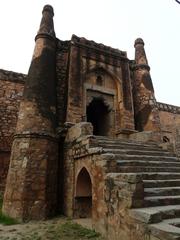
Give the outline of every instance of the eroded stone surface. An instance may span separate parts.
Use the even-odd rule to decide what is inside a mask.
[[[11,216],[22,220],[37,219],[43,219],[58,213],[63,213],[70,217],[92,217],[92,223],[94,228],[110,239],[117,240],[121,239],[126,240],[163,239],[165,233],[161,230],[152,230],[147,223],[160,221],[164,218],[178,216],[180,207],[172,207],[180,203],[179,191],[180,183],[180,169],[178,156],[180,156],[180,114],[179,107],[157,102],[154,93],[153,85],[143,40],[138,38],[135,42],[135,60],[130,61],[127,57],[127,53],[74,35],[69,41],[56,40],[53,23],[53,8],[45,5],[39,31],[36,37],[36,43],[31,65],[27,76],[0,69],[0,192],[4,191],[5,181],[7,186],[4,195],[3,212]],[[135,218],[129,211],[133,208],[139,208],[139,218]],[[152,207],[161,206],[158,210]],[[174,235],[172,239],[179,239]],[[6,182],[8,167],[9,171]]]

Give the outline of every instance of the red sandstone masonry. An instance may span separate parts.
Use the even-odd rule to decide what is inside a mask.
[[[156,105],[156,100],[155,98],[153,86],[150,74],[150,68],[148,64],[144,47],[144,43],[142,39],[138,38],[140,39],[136,39],[135,44],[135,56],[134,77],[133,82],[134,84],[133,89],[134,87],[133,93],[134,91],[134,102],[136,130],[141,131],[160,131],[160,122],[158,109]]]
[[[12,137],[15,131],[16,124],[17,120],[17,117],[19,109],[19,105],[22,98],[24,88],[24,84],[26,76],[26,75],[8,71],[2,70],[0,70],[0,123],[0,150],[9,151],[10,151],[11,146],[12,142]]]
[[[4,191],[7,174],[8,169],[9,165],[10,152],[14,133],[15,131],[17,120],[18,113],[19,109],[19,105],[22,98],[24,87],[24,86],[26,75],[9,71],[3,70],[1,68],[0,73],[0,192]]]
[[[154,144],[145,147],[142,143],[136,145],[135,141],[160,141],[167,132],[175,143],[176,151],[180,156],[180,108],[167,104],[157,103],[154,94],[153,86],[149,71],[150,70],[144,49],[143,39],[137,39],[135,44],[136,50],[135,61],[130,61],[125,52],[73,35],[70,41],[59,41],[55,35],[53,21],[53,8],[47,4],[43,10],[43,15],[38,34],[35,39],[36,45],[28,76],[21,74],[0,70],[0,191],[4,190],[8,166],[9,168],[3,205],[3,213],[22,220],[43,219],[57,214],[59,210],[64,214],[71,217],[92,217],[93,228],[110,239],[134,240],[151,239],[145,225],[132,219],[129,214],[129,208],[143,206],[145,194],[143,180],[139,175],[140,170],[149,172],[160,169],[152,166],[161,165],[161,162],[151,163],[152,156],[159,159],[159,154],[154,156]],[[106,110],[106,115],[96,117],[98,124],[89,116],[94,116],[99,111],[95,111],[98,101],[94,102],[95,108],[89,112],[88,106],[98,98],[103,104],[96,109],[100,111],[103,105]],[[102,128],[100,132],[93,132],[92,126]],[[145,148],[152,155],[147,155],[147,151],[141,151],[140,148]],[[105,139],[94,135],[106,135]],[[171,148],[166,144],[161,144],[165,148]],[[9,158],[11,150],[11,161],[9,166]],[[144,174],[151,181],[151,176]],[[123,138],[118,141],[112,138]],[[164,163],[167,167],[172,163]],[[121,174],[128,173],[132,170],[133,174]],[[80,193],[79,189],[87,190]],[[87,120],[92,123],[83,122]],[[175,166],[179,164],[176,160]],[[11,148],[13,134],[13,144]],[[162,177],[153,173],[157,177]]]
[[[42,219],[54,215],[57,209],[57,179],[58,145],[55,133],[56,121],[56,106],[55,73],[56,51],[56,41],[53,22],[53,10],[51,6],[47,5],[43,8],[43,14],[39,30],[35,39],[36,43],[32,61],[30,66],[20,107],[15,135],[12,147],[11,157],[7,180],[2,209],[3,213],[10,216],[21,220]]]

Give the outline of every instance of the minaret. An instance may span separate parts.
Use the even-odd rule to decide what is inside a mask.
[[[160,123],[159,119],[158,110],[156,106],[156,99],[155,99],[153,86],[150,74],[150,67],[149,67],[144,47],[144,43],[142,39],[138,38],[135,42],[135,56],[134,77],[133,88],[134,102],[135,118],[136,130],[141,131],[160,131]]]
[[[43,9],[41,22],[39,31],[35,39],[35,48],[32,60],[25,85],[23,97],[20,107],[16,131],[13,142],[9,169],[3,205],[3,213],[10,216],[21,220],[38,219],[43,219],[51,215],[56,211],[57,199],[57,173],[58,151],[58,145],[55,133],[56,123],[56,94],[55,77],[56,55],[56,39],[54,31],[53,18],[53,8],[47,4]]]

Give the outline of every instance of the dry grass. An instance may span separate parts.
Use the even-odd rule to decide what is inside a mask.
[[[63,217],[62,217],[51,220],[36,222],[32,222],[10,226],[5,226],[1,227],[3,225],[0,225],[0,238],[2,240],[103,240],[103,239],[98,232],[97,234],[94,230],[87,229],[76,223]]]
[[[3,199],[1,193],[0,195],[0,223],[4,225],[10,225],[17,224],[17,221],[14,219],[7,216],[2,213],[2,205]]]

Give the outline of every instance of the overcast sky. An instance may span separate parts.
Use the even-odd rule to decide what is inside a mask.
[[[180,106],[180,33],[180,4],[177,4],[175,0],[45,0],[0,0],[1,5],[0,24],[1,35],[0,46],[0,68],[25,73],[27,73],[33,53],[34,45],[34,38],[38,30],[43,6],[48,3],[53,6],[55,14],[54,20],[56,35],[59,39],[65,40],[69,40],[73,33],[80,36],[127,52],[130,59],[134,59],[134,42],[136,38],[140,37],[144,39],[145,43],[145,49],[151,70],[151,74],[155,90],[156,98],[159,101]]]

